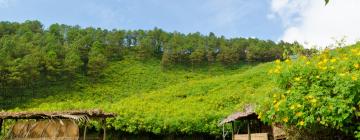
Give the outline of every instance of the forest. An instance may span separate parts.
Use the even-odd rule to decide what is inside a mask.
[[[269,40],[262,40],[250,38],[237,38],[227,39],[222,36],[218,37],[213,32],[206,36],[199,33],[190,33],[186,35],[178,32],[166,32],[157,28],[148,31],[142,30],[129,31],[123,30],[109,30],[89,27],[85,28],[58,24],[54,24],[45,29],[39,21],[25,21],[24,23],[8,22],[0,22],[0,80],[2,93],[7,94],[23,88],[35,88],[41,86],[46,86],[47,83],[57,81],[71,81],[75,79],[77,75],[87,76],[96,79],[101,77],[103,69],[111,62],[120,61],[126,57],[131,57],[143,61],[153,58],[161,60],[160,64],[164,71],[169,70],[176,65],[182,65],[192,69],[199,67],[210,67],[215,63],[220,63],[225,67],[230,67],[235,64],[245,62],[249,63],[268,62],[286,57],[299,52],[306,54],[311,54],[314,50],[307,50],[297,43],[274,42]]]

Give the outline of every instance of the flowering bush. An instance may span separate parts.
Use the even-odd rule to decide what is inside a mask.
[[[280,123],[286,126],[295,126],[300,129],[305,128],[317,128],[324,127],[337,129],[349,134],[353,134],[360,139],[360,118],[359,120],[360,113],[359,109],[360,105],[360,44],[333,50],[326,49],[320,54],[312,58],[300,57],[295,60],[286,60],[282,62],[276,59],[274,68],[269,71],[269,74],[274,75],[279,88],[273,95],[268,111],[264,114],[260,114],[260,118],[267,122],[273,122]]]

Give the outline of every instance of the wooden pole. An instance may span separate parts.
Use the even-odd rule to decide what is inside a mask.
[[[3,123],[3,119],[0,119],[0,131],[1,133]]]
[[[250,127],[250,120],[248,120],[248,126],[247,124],[248,130],[248,140],[251,140],[251,136]]]
[[[232,122],[232,139],[234,140],[234,122],[232,120],[231,124]]]
[[[103,135],[103,140],[106,140],[106,119],[104,118],[102,118],[103,132],[104,130]]]
[[[86,140],[87,126],[87,121],[85,121],[85,125],[83,137],[83,140]]]
[[[226,137],[225,132],[225,126],[224,125],[226,124],[223,124],[222,132],[223,130],[222,135],[223,133],[223,140],[225,140]]]
[[[3,134],[5,139],[6,131],[5,133],[6,125],[5,118],[3,121]]]

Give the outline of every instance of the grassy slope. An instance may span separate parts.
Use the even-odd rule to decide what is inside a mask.
[[[141,62],[133,60],[122,60],[124,61],[111,63],[105,71],[106,77],[100,82],[93,83],[83,79],[76,82],[69,87],[61,85],[38,89],[38,95],[47,95],[40,98],[34,99],[20,106],[20,110],[59,110],[100,108],[106,111],[115,112],[120,115],[114,120],[111,120],[111,125],[118,129],[129,132],[139,132],[144,131],[156,133],[210,133],[215,134],[220,132],[217,123],[224,117],[239,109],[243,104],[252,102],[261,103],[267,95],[274,85],[267,74],[268,69],[272,66],[270,63],[255,66],[245,65],[239,66],[233,70],[225,69],[220,66],[215,66],[211,69],[198,69],[194,72],[179,68],[176,70],[162,72],[158,60],[150,60],[147,62]]]

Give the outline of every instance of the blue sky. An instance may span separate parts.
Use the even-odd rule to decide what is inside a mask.
[[[185,33],[194,32],[200,32],[204,34],[211,32],[228,37],[255,37],[275,40],[279,38],[283,31],[283,27],[280,19],[270,19],[266,16],[271,12],[271,0],[60,0],[0,0],[0,20],[5,21],[12,21],[39,20],[46,26],[55,23],[61,23],[86,27],[91,26],[95,27],[129,29],[151,29],[155,27],[161,28],[167,31],[177,31]]]
[[[337,40],[344,38],[349,43],[353,43],[360,40],[360,17],[358,14],[358,7],[360,4],[360,0],[332,0],[326,7],[323,0],[0,0],[0,21],[14,21],[21,22],[27,20],[40,20],[46,27],[54,23],[59,23],[73,25],[79,25],[83,27],[100,27],[110,29],[116,28],[121,29],[151,29],[158,27],[170,32],[177,31],[185,33],[194,32],[199,32],[206,34],[213,32],[219,35],[223,35],[228,38],[233,37],[256,37],[262,39],[270,39],[275,41],[282,40],[290,42],[297,41],[309,47],[315,46],[325,46],[333,44]]]

